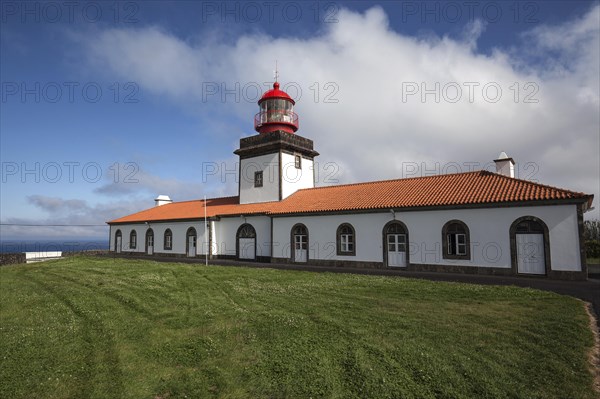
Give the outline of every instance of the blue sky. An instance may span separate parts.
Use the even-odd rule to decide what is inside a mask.
[[[0,56],[0,153],[2,160],[0,219],[3,224],[96,224],[152,206],[157,194],[166,194],[178,200],[237,194],[235,149],[241,137],[252,135],[257,96],[272,83],[274,66],[278,63],[281,83],[296,100],[301,127],[298,133],[313,140],[319,153],[318,185],[333,184],[490,168],[490,162],[503,150],[516,160],[519,177],[599,196],[600,111],[599,64],[600,7],[597,1],[489,2],[243,2],[146,1],[142,2],[1,2]],[[2,238],[106,237],[105,227],[46,228],[1,226]],[[597,210],[586,216],[599,217]]]

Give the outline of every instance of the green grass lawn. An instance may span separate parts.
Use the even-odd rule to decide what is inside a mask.
[[[581,301],[551,293],[513,287],[496,287],[384,277],[196,265],[88,257],[78,257],[56,261],[0,268],[0,398],[317,398],[595,398],[586,356],[593,340]]]

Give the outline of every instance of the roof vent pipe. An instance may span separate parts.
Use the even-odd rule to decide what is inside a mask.
[[[155,202],[155,206],[160,206],[166,204],[172,203],[173,202],[168,195],[160,195],[154,200]]]

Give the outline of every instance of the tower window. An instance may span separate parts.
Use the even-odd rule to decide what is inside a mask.
[[[295,155],[295,168],[297,169],[301,169],[301,162],[302,160],[301,155]]]
[[[254,175],[254,187],[262,187],[263,185],[263,171],[256,171]]]

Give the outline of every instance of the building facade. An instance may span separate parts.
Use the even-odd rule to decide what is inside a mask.
[[[496,173],[481,171],[323,187],[315,188],[313,162],[318,155],[311,140],[298,135],[299,119],[294,110],[295,102],[276,84],[259,99],[259,111],[253,120],[258,134],[240,139],[240,148],[234,152],[240,157],[238,196],[191,201],[174,202],[164,195],[159,196],[154,207],[110,221],[110,250],[119,254],[144,254],[151,256],[200,257],[347,267],[394,268],[401,270],[536,276],[564,279],[586,279],[587,273],[583,243],[583,214],[592,206],[593,196],[514,178],[514,161],[502,152],[496,161]]]

